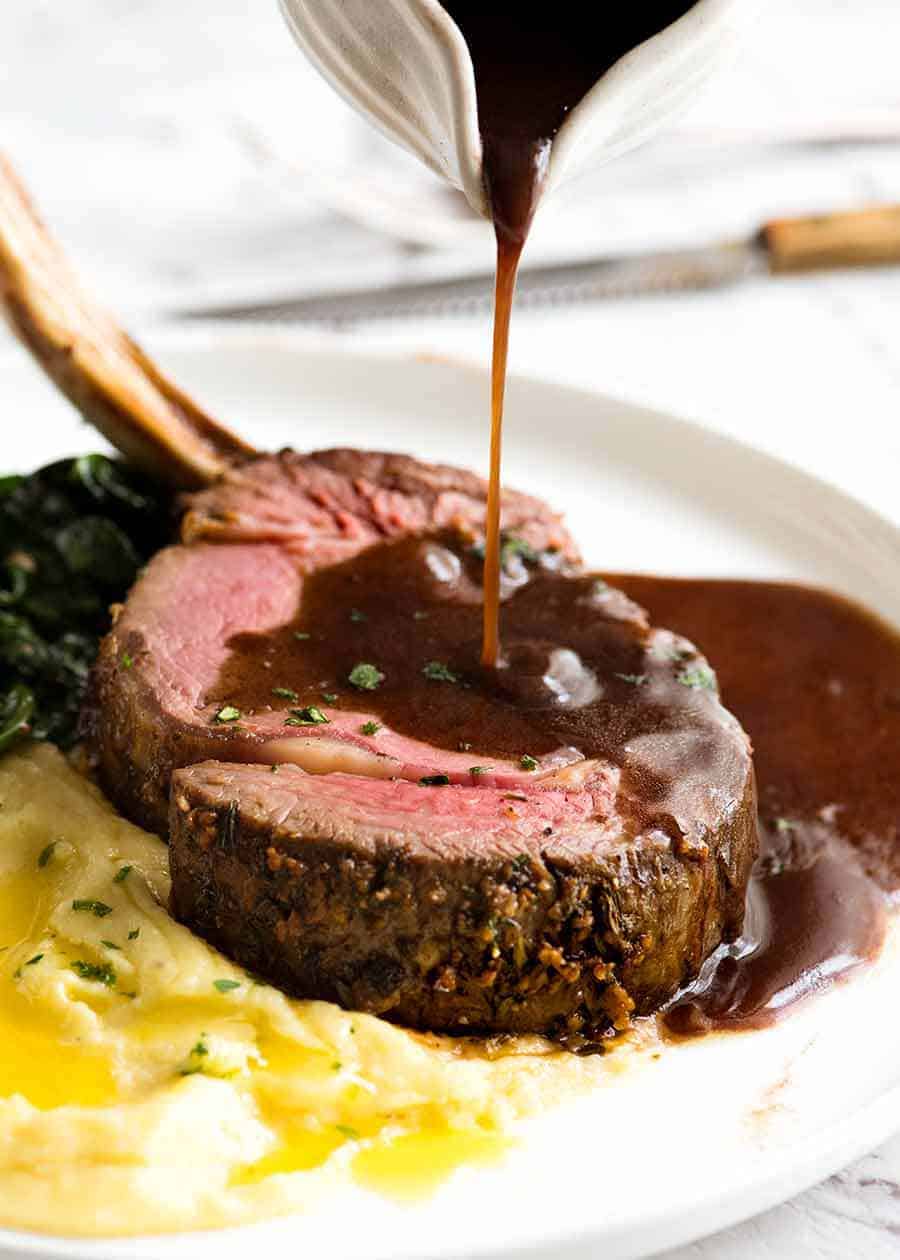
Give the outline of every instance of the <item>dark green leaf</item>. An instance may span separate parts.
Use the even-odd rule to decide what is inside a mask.
[[[0,709],[11,703],[3,698],[16,683],[29,688],[33,709],[26,732],[36,739],[52,739],[66,749],[75,741],[82,694],[100,636],[108,629],[110,604],[124,597],[141,564],[168,539],[170,533],[169,500],[124,463],[101,456],[86,456],[76,460],[60,460],[26,477],[0,477]],[[22,724],[0,720],[0,747],[7,746],[23,733]]]
[[[35,697],[33,691],[22,683],[15,683],[0,701],[0,752],[5,751],[31,732],[31,724],[35,709]]]
[[[57,532],[56,545],[70,573],[78,576],[89,575],[93,579],[113,586],[125,588],[140,565],[140,559],[128,536],[115,523],[104,517],[86,516],[75,520]]]

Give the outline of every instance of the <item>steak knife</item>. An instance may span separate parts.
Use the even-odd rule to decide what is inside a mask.
[[[566,303],[680,291],[717,289],[755,277],[900,263],[900,205],[852,212],[770,221],[750,238],[700,248],[622,256],[523,268],[518,281],[517,304],[521,306]],[[207,319],[341,323],[423,315],[447,315],[489,309],[493,300],[493,273],[485,272],[458,277],[306,295],[277,301],[184,309],[173,314],[184,319]]]

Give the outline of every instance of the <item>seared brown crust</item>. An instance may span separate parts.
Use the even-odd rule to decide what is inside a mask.
[[[265,784],[253,783],[253,768],[215,764],[180,771],[174,776],[170,822],[173,914],[237,961],[299,997],[327,998],[350,1008],[376,1012],[410,1026],[457,1032],[545,1032],[578,1046],[627,1025],[632,1014],[650,1013],[693,976],[719,941],[733,939],[742,927],[745,888],[757,848],[754,781],[749,771],[743,801],[724,817],[703,851],[682,852],[658,831],[586,853],[569,851],[563,833],[512,859],[487,846],[457,860],[401,842],[365,843],[346,837],[297,833],[292,819],[277,820],[265,803]],[[279,789],[288,788],[293,768],[281,767]]]
[[[340,557],[373,542],[406,534],[452,528],[479,537],[483,530],[487,491],[486,481],[475,473],[454,466],[426,463],[404,454],[334,447],[304,454],[288,449],[252,460],[230,470],[208,489],[187,497],[181,533],[183,541],[253,541],[286,544],[296,556],[298,539],[311,541],[309,567],[321,568],[335,560],[334,543],[344,542]],[[515,531],[538,548],[557,547],[572,564],[579,560],[578,549],[558,515],[541,500],[506,488],[502,497],[503,529]],[[310,509],[317,512],[314,526],[309,521]]]

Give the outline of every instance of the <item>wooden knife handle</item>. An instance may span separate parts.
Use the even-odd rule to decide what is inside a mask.
[[[762,241],[768,252],[772,271],[779,273],[801,272],[820,269],[867,266],[900,263],[900,205],[860,211],[794,219],[774,220],[764,226],[761,233]]]

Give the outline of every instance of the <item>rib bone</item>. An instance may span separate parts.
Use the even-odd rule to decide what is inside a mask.
[[[254,453],[254,449],[212,419],[157,370],[140,348],[83,291],[61,250],[45,228],[10,163],[0,153],[0,302],[15,334],[28,347],[45,372],[82,413],[127,457],[178,488],[191,488],[210,483],[233,464]]]

